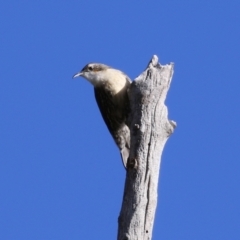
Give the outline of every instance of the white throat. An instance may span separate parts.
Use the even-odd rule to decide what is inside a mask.
[[[103,84],[104,85],[109,85],[114,91],[116,93],[122,90],[122,88],[126,85],[126,81],[129,81],[125,78],[127,77],[120,71],[115,69],[110,68],[105,70],[97,72],[85,72],[82,76],[86,79],[95,87],[96,87]]]
[[[103,81],[104,74],[103,71],[99,71],[101,72],[84,72],[82,76],[83,77],[87,80],[94,86],[96,87],[97,86]]]

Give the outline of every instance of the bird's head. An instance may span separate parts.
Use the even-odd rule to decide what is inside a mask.
[[[104,64],[96,63],[89,63],[79,72],[72,77],[75,78],[81,76],[88,80],[91,83],[95,86],[97,86],[100,82],[104,80],[106,72],[106,70],[112,68]]]

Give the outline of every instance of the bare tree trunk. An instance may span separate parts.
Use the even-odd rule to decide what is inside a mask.
[[[152,233],[157,202],[158,181],[160,168],[161,156],[164,146],[169,136],[173,133],[176,123],[173,121],[168,120],[168,111],[164,103],[171,81],[173,73],[173,64],[161,66],[158,62],[158,58],[154,55],[147,68],[132,84],[129,93],[131,108],[131,113],[129,117],[129,124],[131,131],[131,148],[128,162],[123,200],[122,207],[118,221],[118,240],[150,240],[152,237]]]

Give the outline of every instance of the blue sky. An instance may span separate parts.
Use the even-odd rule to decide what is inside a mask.
[[[153,235],[153,239],[176,240],[180,239],[189,240],[236,240],[240,239],[240,193],[239,189],[240,149],[239,145],[240,123],[239,99],[240,81],[239,61],[240,57],[240,1],[185,1],[105,1],[10,1],[0,2],[0,59],[1,63],[0,80],[0,217],[0,240],[39,240],[116,239],[117,229],[117,219],[120,210],[125,176],[118,150],[115,145],[102,120],[94,98],[92,86],[83,79],[71,80],[72,76],[89,62],[101,62],[123,70],[133,79],[143,71],[153,54],[157,54],[162,64],[175,62],[175,72],[166,103],[169,110],[169,118],[177,122],[178,127],[168,141],[163,152],[159,188],[159,196]]]

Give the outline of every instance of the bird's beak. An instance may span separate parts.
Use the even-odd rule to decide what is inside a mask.
[[[76,74],[71,78],[75,78],[81,76],[82,76],[82,74],[84,73],[80,72]]]

